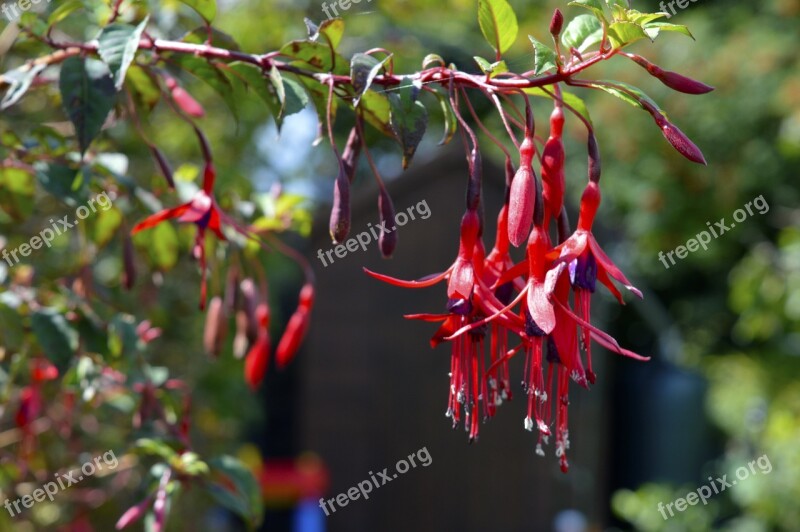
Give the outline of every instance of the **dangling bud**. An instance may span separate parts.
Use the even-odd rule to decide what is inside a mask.
[[[555,9],[551,20],[549,29],[554,38],[558,38],[562,30],[564,21],[564,17],[562,13],[559,9]]]
[[[242,311],[245,313],[247,321],[247,328],[246,332],[249,343],[253,342],[257,339],[259,330],[259,325],[256,313],[258,302],[258,296],[255,284],[252,279],[247,278],[240,283],[240,287],[242,295]]]
[[[179,85],[175,79],[171,77],[166,77],[166,83],[167,87],[173,100],[182,111],[188,115],[195,118],[202,118],[205,114],[203,107],[184,89]]]
[[[245,379],[248,384],[253,390],[257,389],[264,377],[268,368],[270,344],[268,332],[264,330],[248,353],[245,360]]]
[[[209,304],[206,316],[203,339],[203,343],[206,353],[217,358],[221,350],[222,344],[227,334],[228,320],[227,310],[221,297],[216,296],[211,299]]]
[[[385,187],[381,186],[378,203],[381,225],[381,229],[379,237],[379,246],[381,253],[384,258],[390,258],[396,248],[398,237],[395,222],[395,211],[391,197]]]
[[[313,305],[314,297],[314,289],[312,284],[308,283],[302,287],[300,294],[298,307],[292,315],[282,336],[276,351],[276,363],[279,368],[283,368],[292,360],[303,341],[307,332],[310,319],[310,312]]]
[[[136,505],[135,505],[130,508],[120,517],[115,526],[116,530],[121,530],[141,519],[147,512],[147,510],[151,503],[152,498],[148,497]]]
[[[640,56],[633,54],[625,54],[649,72],[653,76],[660,80],[663,84],[679,92],[696,95],[705,94],[714,90],[714,88],[701,82],[671,71],[664,70]]]
[[[235,315],[236,327],[236,331],[233,342],[233,353],[235,358],[239,359],[243,357],[247,351],[248,346],[250,342],[248,338],[248,330],[249,322],[247,314],[244,310],[238,310]]]
[[[510,243],[517,248],[527,241],[530,232],[534,214],[535,194],[535,176],[529,164],[520,166],[515,175],[511,186],[509,202],[509,212],[508,235]]]
[[[588,150],[588,178],[590,182],[599,183],[601,176],[601,163],[600,154],[596,138],[593,132],[589,131],[587,152]]]
[[[470,157],[470,172],[466,196],[466,209],[474,211],[478,209],[480,203],[482,180],[482,160],[480,152],[476,146],[472,151]]]
[[[676,150],[688,159],[696,163],[706,165],[707,163],[700,149],[676,126],[668,121],[661,112],[655,112],[653,115],[657,124],[661,129],[664,136]]]
[[[350,230],[350,181],[345,171],[344,164],[340,160],[340,169],[334,185],[334,190],[333,203],[330,217],[329,228],[330,234],[332,239],[335,244],[339,244],[345,240]]]
[[[351,131],[342,154],[342,162],[345,174],[346,174],[350,183],[354,182],[357,164],[361,149],[361,138],[357,127],[353,127]]]
[[[551,115],[550,123],[551,127],[550,135],[542,152],[542,168],[541,172],[543,188],[543,192],[546,214],[546,223],[552,217],[557,217],[563,206],[565,186],[564,169],[565,155],[562,137],[564,118],[563,108],[557,104]]]

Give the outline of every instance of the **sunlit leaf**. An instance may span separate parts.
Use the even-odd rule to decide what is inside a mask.
[[[518,23],[516,15],[510,5],[506,0],[479,0],[478,11],[478,19],[480,28],[485,38],[496,51],[501,54],[506,52],[514,43],[516,39],[518,31]]]

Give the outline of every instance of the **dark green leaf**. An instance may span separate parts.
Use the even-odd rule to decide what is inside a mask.
[[[455,134],[458,126],[457,119],[452,109],[449,99],[444,95],[438,92],[433,92],[439,101],[443,114],[445,129],[442,138],[438,144],[440,146],[449,143]]]
[[[173,55],[172,60],[180,65],[184,69],[200,79],[206,83],[223,99],[234,116],[238,118],[236,103],[233,97],[233,88],[230,82],[214,64],[205,59],[190,55]]]
[[[257,480],[241,461],[231,456],[223,455],[210,461],[209,464],[213,475],[224,478],[224,482],[213,484],[212,493],[220,503],[224,504],[244,518],[254,526],[259,526],[263,517],[263,501],[261,489]]]
[[[479,0],[478,13],[478,19],[480,28],[484,36],[491,46],[500,54],[504,53],[512,46],[516,39],[518,31],[518,23],[516,15],[511,7],[506,0]]]
[[[389,96],[391,107],[391,117],[390,124],[402,148],[403,154],[403,169],[408,167],[418,146],[422,139],[426,130],[428,121],[428,114],[423,104],[416,99],[417,87],[409,87],[399,91],[392,92]]]
[[[31,328],[46,357],[58,368],[60,375],[65,371],[78,347],[78,334],[68,323],[62,314],[52,308],[43,308],[32,312],[31,317]]]
[[[100,132],[105,121],[115,102],[115,86],[107,66],[101,61],[89,58],[70,57],[63,62],[61,70],[59,84],[62,100],[62,105],[74,126],[82,154],[84,153],[93,140]]]
[[[369,55],[358,53],[351,58],[350,72],[352,83],[356,96],[354,107],[357,107],[362,95],[369,89],[374,79],[380,72],[386,63],[391,59],[391,55],[380,61]]]
[[[88,188],[78,178],[78,170],[66,166],[55,163],[49,164],[42,162],[38,162],[33,166],[36,170],[36,176],[41,186],[55,197],[72,207],[76,207],[88,199]],[[73,190],[73,184],[81,182],[81,186],[78,190]]]
[[[24,329],[22,319],[16,309],[0,301],[0,345],[10,352],[17,352],[21,347],[24,340]]]
[[[98,38],[98,53],[109,68],[115,80],[115,89],[120,90],[125,80],[127,71],[133,60],[138,49],[141,36],[148,22],[148,18],[146,18],[136,27],[125,24],[113,24],[104,28]]]

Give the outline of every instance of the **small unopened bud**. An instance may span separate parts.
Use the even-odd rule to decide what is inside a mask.
[[[696,163],[706,165],[707,163],[700,149],[690,140],[688,136],[684,133],[676,126],[670,122],[660,113],[656,113],[654,116],[658,125],[661,129],[664,136],[676,150],[688,159]]]
[[[208,307],[204,329],[203,342],[204,348],[207,354],[215,357],[219,355],[222,345],[227,334],[228,322],[227,310],[221,297],[216,296],[211,299]]]
[[[482,159],[480,151],[476,147],[472,150],[471,155],[470,174],[467,188],[466,199],[466,208],[470,210],[477,210],[480,203],[482,180]]]
[[[534,181],[535,177],[531,166],[525,165],[518,169],[512,182],[509,201],[509,211],[508,234],[509,240],[516,248],[527,242],[533,220],[536,190]]]
[[[267,370],[269,359],[269,353],[270,347],[269,336],[266,330],[262,330],[258,339],[246,356],[244,372],[246,381],[253,390],[257,389],[260,383],[262,382]]]
[[[254,342],[258,335],[259,324],[256,314],[257,305],[259,300],[255,284],[250,278],[243,280],[240,285],[242,296],[242,308],[247,318],[247,336],[250,343]]]
[[[588,177],[590,182],[599,183],[601,176],[601,171],[602,171],[600,154],[596,138],[594,134],[590,131],[588,139],[588,145],[587,149],[588,153]]]
[[[391,257],[396,247],[398,239],[397,230],[395,223],[395,211],[392,200],[387,190],[382,187],[380,191],[378,204],[381,224],[381,229],[379,237],[379,248],[383,257],[387,258]]]
[[[172,99],[181,110],[188,115],[195,118],[201,118],[206,115],[202,106],[184,89],[172,78],[167,78],[167,86],[170,92]]]
[[[696,95],[709,93],[715,88],[701,82],[674,72],[665,70],[652,63],[640,56],[633,54],[627,55],[638,64],[647,70],[650,74],[658,79],[665,85],[679,92]]]
[[[311,311],[314,300],[314,288],[312,284],[306,283],[300,291],[298,307],[290,318],[282,337],[279,342],[276,352],[276,363],[279,368],[283,368],[292,361],[304,339],[309,326]]]
[[[116,530],[121,530],[141,519],[146,514],[147,510],[151,503],[151,498],[150,496],[136,505],[130,508],[120,517],[115,526]]]
[[[335,182],[334,187],[333,203],[330,218],[329,229],[331,237],[334,243],[338,244],[344,241],[349,233],[350,229],[350,182],[345,172],[343,164],[340,164],[340,170]]]
[[[560,34],[563,27],[564,17],[562,13],[559,9],[555,9],[550,24],[550,32],[553,36],[557,38]]]
[[[361,138],[357,127],[354,127],[351,131],[342,154],[342,163],[346,174],[350,183],[354,182],[357,164],[361,149]]]

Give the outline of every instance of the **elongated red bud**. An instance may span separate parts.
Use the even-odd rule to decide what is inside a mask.
[[[350,183],[354,181],[358,160],[360,153],[362,144],[360,135],[357,127],[354,127],[351,131],[342,154],[342,163],[346,174]]]
[[[58,371],[56,367],[45,358],[36,358],[31,363],[31,379],[35,382],[40,382],[52,380],[58,378]]]
[[[601,177],[602,169],[600,153],[596,138],[593,132],[589,132],[587,149],[588,153],[588,178],[590,182],[599,183]]]
[[[395,224],[395,211],[392,200],[387,190],[382,187],[380,191],[378,205],[381,224],[381,229],[379,237],[379,248],[384,258],[390,258],[395,250],[398,241],[397,228]]]
[[[653,76],[660,80],[663,84],[679,92],[696,95],[708,93],[716,89],[701,82],[675,72],[664,70],[640,56],[633,54],[628,54],[628,56],[645,69]]]
[[[279,368],[283,368],[292,361],[304,339],[308,329],[310,318],[311,308],[313,307],[314,295],[314,289],[312,284],[308,283],[301,289],[298,307],[290,318],[286,328],[281,338],[276,351],[276,363]]]
[[[196,118],[202,118],[205,114],[203,107],[184,89],[179,85],[175,79],[171,77],[166,77],[166,83],[167,87],[173,100],[180,109],[189,116]]]
[[[123,265],[124,269],[123,276],[123,285],[127,290],[131,290],[135,283],[137,277],[135,264],[133,243],[129,232],[125,231],[122,241],[123,249]]]
[[[330,217],[329,228],[330,234],[334,243],[338,244],[344,241],[348,236],[350,229],[350,182],[345,172],[343,164],[340,164],[340,171],[335,181],[334,188],[333,203]]]
[[[560,34],[562,30],[564,21],[564,17],[562,13],[559,9],[555,9],[554,13],[551,20],[549,30],[552,35],[557,38]]]
[[[219,355],[222,345],[227,334],[228,322],[227,310],[222,297],[216,296],[209,302],[205,323],[203,341],[204,348],[207,354],[216,357]]]
[[[676,126],[667,120],[659,111],[654,114],[656,122],[661,129],[664,136],[676,150],[689,160],[699,164],[707,165],[707,163],[700,149]]]
[[[121,530],[141,519],[146,513],[151,503],[151,498],[150,496],[136,505],[130,508],[120,517],[115,526],[116,530]]]
[[[564,115],[562,108],[558,105],[551,115],[551,132],[542,153],[542,167],[541,172],[543,188],[543,196],[545,205],[547,221],[552,217],[557,217],[562,208],[565,188],[564,168],[565,154],[562,138]]]
[[[512,182],[509,203],[509,212],[508,235],[511,244],[518,247],[526,243],[530,232],[534,214],[535,192],[534,174],[530,166],[521,166],[517,171]]]
[[[577,227],[579,230],[590,231],[592,230],[593,223],[601,202],[601,194],[599,186],[596,182],[590,181],[585,188],[581,198],[579,215]]]
[[[268,368],[270,344],[268,333],[264,330],[258,339],[246,356],[244,372],[246,381],[252,390],[257,389],[264,377]]]

